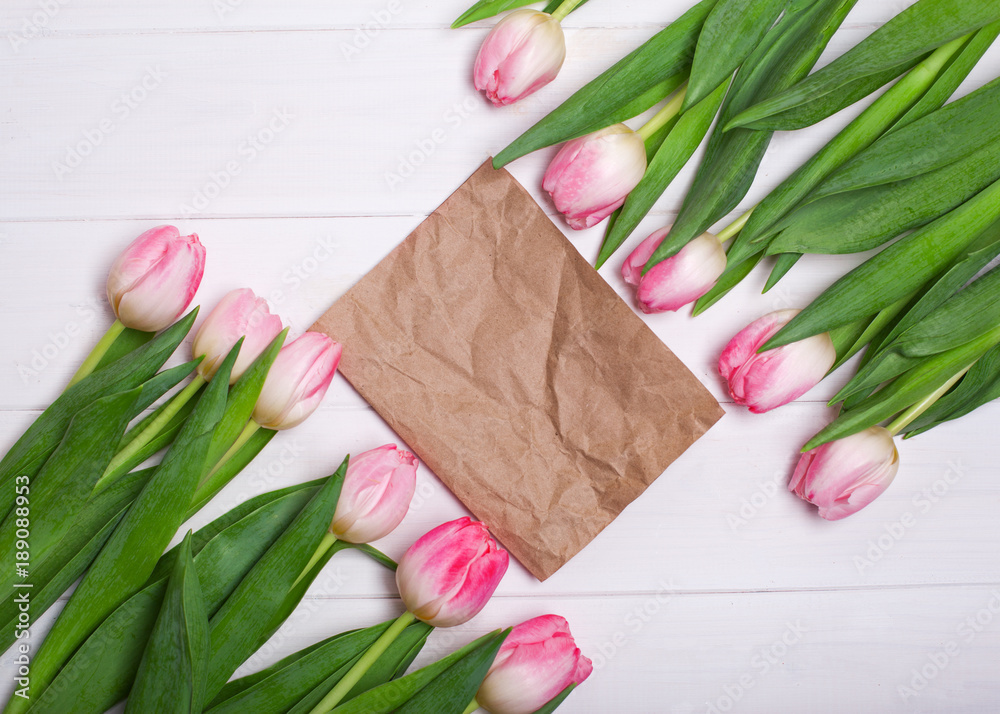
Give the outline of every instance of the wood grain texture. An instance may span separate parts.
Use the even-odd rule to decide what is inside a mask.
[[[112,319],[103,295],[105,271],[122,246],[147,227],[166,222],[202,236],[209,262],[198,302],[209,307],[228,290],[246,285],[267,297],[296,333],[304,329],[399,242],[484,160],[593,76],[687,9],[685,0],[595,0],[567,20],[569,59],[557,82],[514,107],[495,110],[471,89],[471,62],[490,22],[446,30],[465,2],[216,0],[157,2],[5,0],[0,12],[0,313],[5,336],[0,346],[0,449],[9,446],[63,385]],[[860,258],[829,255],[803,261],[774,292],[758,294],[766,275],[757,274],[696,321],[681,313],[643,318],[723,404],[728,414],[579,555],[543,585],[514,563],[493,602],[469,625],[431,636],[423,663],[493,628],[551,611],[565,615],[597,670],[560,712],[993,712],[1000,709],[1000,589],[996,405],[899,446],[903,464],[895,484],[869,508],[843,522],[827,523],[784,489],[798,447],[833,416],[824,405],[850,375],[838,373],[791,406],[757,417],[732,404],[716,372],[716,358],[728,338],[750,320],[778,307],[801,307]],[[299,428],[277,436],[254,463],[189,524],[198,526],[253,494],[329,473],[343,457],[397,438],[344,380],[338,379],[319,412]],[[395,616],[392,576],[353,552],[335,558],[292,619],[244,668],[247,673],[335,632]],[[777,134],[744,207],[752,205],[861,110],[862,103],[806,131]],[[400,528],[378,545],[397,558],[421,532],[466,512],[426,468],[420,469],[416,501]],[[904,0],[861,0],[820,63],[837,56],[910,3]],[[631,304],[618,272],[626,250],[674,216],[694,172],[688,167],[601,275]],[[538,184],[551,150],[515,162],[509,169],[552,215]],[[959,92],[966,93],[992,79],[1000,65],[1000,48],[994,47]],[[569,236],[589,260],[596,255],[603,226]],[[0,695],[12,691],[13,652],[0,657]],[[36,636],[52,625],[52,611],[37,621]]]

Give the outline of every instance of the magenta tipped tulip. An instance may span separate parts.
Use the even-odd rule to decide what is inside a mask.
[[[582,655],[571,634],[566,619],[555,615],[543,615],[517,625],[506,638],[476,696],[481,707],[492,714],[531,714],[551,700],[571,684],[580,684],[589,677],[593,669],[592,661]]]
[[[215,373],[227,354],[241,337],[245,338],[231,373],[230,384],[234,383],[282,330],[281,317],[270,313],[265,299],[257,297],[248,287],[232,291],[222,298],[201,325],[194,339],[192,351],[196,357],[205,356],[198,368],[198,374],[209,380]]]
[[[803,454],[800,458],[788,486],[789,490],[805,500],[817,506],[821,517],[828,520],[839,520],[867,506],[885,490],[893,480],[899,468],[899,457],[891,432],[880,426],[874,426],[863,431],[822,445]]]
[[[350,458],[330,531],[339,539],[352,543],[369,543],[387,535],[397,527],[406,514],[415,491],[418,461],[412,453],[398,449],[395,444],[388,444]]]
[[[625,199],[642,178],[646,169],[646,152],[642,137],[624,124],[618,124],[567,142],[554,157],[543,178],[543,189],[549,193],[558,211],[564,214],[571,228],[579,230],[596,225],[624,203]]]
[[[397,585],[404,604],[409,612],[426,623],[438,627],[449,627],[463,624],[481,611],[496,589],[508,566],[509,556],[494,540],[483,523],[464,517],[434,528],[415,542],[400,560],[396,574]]]
[[[836,351],[829,334],[824,333],[760,353],[756,351],[794,317],[800,310],[786,309],[770,313],[753,322],[733,337],[724,350],[719,361],[719,373],[727,380],[730,393],[737,404],[747,405],[752,413],[762,413],[790,402],[804,394],[821,381],[836,360]]]
[[[726,268],[726,255],[720,243],[712,233],[705,233],[692,240],[675,255],[656,264],[643,275],[642,272],[646,263],[668,234],[670,229],[664,228],[655,232],[648,237],[632,252],[623,265],[622,274],[626,283],[637,287],[637,301],[643,313],[653,313],[676,310],[698,299],[713,287]]]
[[[566,56],[565,38],[560,23],[549,14],[528,9],[520,9],[509,14],[493,28],[481,46],[474,65],[474,83],[477,90],[483,91],[496,107],[511,104],[537,91],[556,78]]]
[[[278,430],[291,428],[301,423],[317,409],[328,389],[338,366],[342,351],[342,346],[323,333],[306,332],[295,340],[283,346],[268,373],[253,413],[253,419],[262,427]]]
[[[124,326],[142,331],[155,332],[165,328],[174,322],[186,311],[199,287],[204,272],[206,251],[196,234],[182,236],[174,226],[164,225],[146,231],[128,246],[112,265],[107,282],[107,296],[117,318]]]

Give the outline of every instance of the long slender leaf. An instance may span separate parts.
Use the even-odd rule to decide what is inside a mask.
[[[127,701],[126,714],[143,714],[147,712],[186,714],[201,714],[209,649],[208,622],[205,603],[193,560],[191,548],[191,531],[181,543],[173,574],[168,581],[160,610],[140,662],[134,683]]]
[[[583,135],[601,127],[610,125],[617,111],[661,82],[687,71],[705,18],[718,0],[702,0],[677,20],[575,93],[571,97],[524,133],[494,158],[493,165],[498,168],[533,151]]]
[[[752,52],[788,5],[791,0],[720,0],[705,20],[694,54],[688,91],[683,107],[685,111],[713,93],[720,84],[724,83]]]
[[[1000,397],[1000,345],[992,349],[977,361],[956,387],[936,402],[904,430],[907,438],[923,433],[938,425],[964,416],[979,407]]]
[[[443,674],[467,657],[474,657],[478,654],[497,650],[505,637],[507,632],[492,632],[472,642],[440,660],[396,680],[386,683],[350,700],[342,703],[333,710],[333,714],[387,714],[397,711]],[[475,690],[461,706],[459,712],[472,700]],[[435,713],[440,714],[446,710],[442,708]]]
[[[762,351],[794,342],[875,313],[915,290],[937,274],[965,249],[1000,216],[1000,180],[961,206],[901,240],[889,246],[834,283],[764,345]]]
[[[95,366],[95,371],[100,370],[147,343],[155,337],[155,333],[136,330],[125,327]]]
[[[102,550],[60,615],[34,660],[31,692],[35,699],[42,693],[73,653],[109,614],[140,589],[182,521],[206,458],[212,433],[223,413],[228,389],[228,376],[242,343],[241,339],[227,357],[171,448]],[[8,714],[16,714],[27,709],[30,701],[15,696],[8,705]],[[109,367],[91,376],[95,376],[114,369]]]
[[[538,2],[538,0],[479,0],[456,20],[451,27],[455,29],[476,21],[496,16],[506,11],[526,6]],[[550,14],[561,4],[561,0],[555,0],[547,5],[543,11]],[[589,0],[583,0],[573,9],[576,11]]]
[[[82,380],[68,389],[42,413],[0,461],[0,513],[6,515],[13,501],[14,493],[11,483],[16,475],[34,475],[58,445],[73,416],[81,409],[97,399],[110,393],[129,390],[149,380],[165,362],[190,329],[197,314],[197,308],[151,341]]]
[[[1000,19],[1000,6],[990,0],[920,0],[893,18],[835,61],[791,87],[748,109],[734,120],[733,126],[779,129],[788,128],[781,116],[784,112],[848,90],[860,80],[916,59],[947,43],[977,30]]]
[[[677,253],[690,241],[732,210],[747,193],[771,138],[771,132],[736,129],[724,132],[720,129],[733,117],[760,97],[790,85],[809,72],[856,0],[824,0],[798,13],[787,13],[766,36],[761,44],[742,65],[720,111],[719,124],[709,140],[704,157],[671,231],[646,263],[646,270]]]
[[[31,711],[40,714],[80,714],[105,711],[127,695],[161,603],[167,579],[176,565],[179,549],[175,547],[163,556],[143,588],[112,613],[75,653]],[[238,506],[196,532],[191,540],[194,560],[209,614],[215,612],[257,562],[288,527],[319,489],[322,481],[314,481],[263,494]]]
[[[310,559],[330,524],[340,492],[347,464],[346,458],[334,475],[329,478],[298,516],[295,521],[258,562],[210,621],[212,652],[206,698],[209,702],[216,696],[233,673],[272,633],[274,612],[287,605],[286,596]]]

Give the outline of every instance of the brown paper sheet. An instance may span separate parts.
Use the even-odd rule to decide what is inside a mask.
[[[723,414],[717,402],[586,261],[509,173],[485,164],[313,326],[345,345],[340,371],[414,451],[522,564],[540,580],[546,579],[584,547]]]

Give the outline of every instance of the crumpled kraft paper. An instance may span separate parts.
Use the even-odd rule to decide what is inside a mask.
[[[543,581],[581,550],[724,413],[713,397],[596,272],[506,170],[495,171],[487,162],[392,252],[329,309],[311,329],[325,332],[344,345],[341,373],[435,473],[529,571]]]

